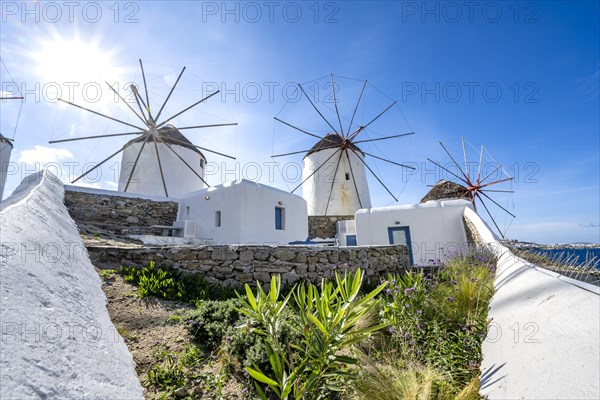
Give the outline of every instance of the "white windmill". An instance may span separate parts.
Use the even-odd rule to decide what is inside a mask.
[[[2,198],[8,172],[12,149],[13,149],[12,139],[7,138],[0,133],[0,201]],[[1,97],[0,95],[0,101],[13,100],[23,100],[23,97],[19,96],[6,96],[3,92]],[[14,82],[3,61],[0,60],[10,79]],[[22,101],[19,110],[19,115],[17,118],[17,124],[15,124],[15,133],[21,111],[22,107]],[[15,88],[19,88],[18,87],[15,82]]]
[[[132,92],[139,110],[139,114],[107,81],[109,87],[142,122],[144,126],[135,125],[80,106],[62,99],[58,100],[103,117],[137,129],[137,131],[121,133],[91,136],[49,141],[55,143],[110,137],[133,135],[138,135],[108,157],[72,181],[73,184],[123,151],[118,188],[118,191],[178,198],[209,185],[205,179],[206,159],[201,150],[232,159],[236,158],[194,144],[185,137],[180,130],[238,125],[231,123],[189,126],[176,128],[168,122],[220,92],[214,92],[165,120],[160,121],[160,116],[186,68],[183,68],[156,116],[152,113],[142,61],[139,59],[145,90],[145,102],[134,84],[129,87]]]
[[[367,84],[365,80],[351,119],[345,131],[337,105],[334,77],[332,73],[331,78],[332,96],[339,125],[339,131],[329,122],[307,94],[302,85],[297,85],[315,110],[331,131],[323,137],[310,132],[275,117],[277,121],[305,134],[320,139],[311,149],[282,154],[273,155],[272,157],[279,157],[303,153],[307,153],[303,159],[302,174],[302,181],[292,192],[302,187],[303,196],[308,206],[308,214],[312,216],[341,215],[352,215],[359,209],[372,207],[366,173],[367,169],[396,201],[399,201],[368,164],[365,160],[366,155],[392,164],[411,169],[415,168],[365,152],[356,144],[395,138],[415,134],[412,132],[371,139],[357,140],[360,134],[396,104],[395,101],[364,125],[358,125],[354,123],[357,111]],[[320,170],[332,172],[318,174]]]

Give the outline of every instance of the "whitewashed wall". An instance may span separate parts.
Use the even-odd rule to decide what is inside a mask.
[[[389,244],[388,228],[408,226],[410,230],[413,260],[414,264],[430,264],[430,260],[444,259],[447,253],[466,247],[467,239],[462,220],[463,211],[467,207],[472,207],[470,202],[463,200],[447,200],[445,201],[432,201],[422,204],[365,209],[357,211],[355,215],[356,223],[357,244],[360,246]]]
[[[544,269],[515,256],[504,246],[498,242],[496,237],[476,213],[469,209],[465,209],[465,216],[475,227],[481,238],[499,257],[494,285],[495,293],[492,299],[488,316],[491,322],[482,350],[483,354],[481,385],[480,394],[491,400],[502,399],[559,399],[596,400],[600,398],[600,288]]]
[[[241,180],[220,185],[195,192],[181,199],[179,203],[178,221],[193,220],[197,222],[197,229],[196,238],[211,240],[218,244],[287,244],[293,241],[305,240],[308,236],[307,212],[305,199],[278,189],[246,180]],[[285,230],[275,230],[275,207],[285,207]],[[217,211],[221,211],[221,227],[215,227],[215,215]]]
[[[9,140],[4,138],[0,136],[0,201],[3,197],[3,193],[6,181],[8,170],[12,149],[12,145]]]
[[[0,370],[0,399],[143,399],[143,392],[135,371],[135,364],[122,338],[117,332],[109,317],[106,307],[106,298],[101,288],[101,281],[89,259],[76,227],[63,204],[64,189],[59,179],[46,170],[28,176],[7,200],[3,202],[0,217],[1,244],[0,283],[2,298],[0,305],[0,318],[2,322],[2,340]]]
[[[325,162],[337,149],[323,149],[315,152],[305,157],[303,163],[302,176],[304,180],[320,166],[326,164],[302,185],[302,194],[307,203],[308,215],[353,215],[358,209],[371,207],[370,195],[364,165],[357,155],[350,151],[348,153],[350,164],[345,154],[342,155],[337,172],[334,176],[340,153],[335,154],[329,161]],[[346,180],[346,173],[350,174],[350,180]],[[327,202],[331,192],[331,198],[327,207]],[[357,193],[357,188],[360,195],[360,202]],[[331,184],[334,180],[333,189]],[[356,182],[356,189],[353,183]]]
[[[202,181],[163,143],[158,143],[158,148],[169,197],[178,198],[205,187]],[[149,141],[144,147],[129,186],[126,192],[143,194],[153,196],[165,196],[165,194],[158,163],[154,143]],[[118,191],[123,192],[132,173],[135,160],[142,146],[142,142],[136,142],[128,146],[123,153],[119,180]],[[184,146],[169,144],[204,180],[205,176],[205,167],[201,167],[201,160],[206,161],[200,154]]]

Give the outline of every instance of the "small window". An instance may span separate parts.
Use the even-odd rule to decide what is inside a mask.
[[[284,230],[285,228],[285,209],[281,207],[275,207],[275,229],[278,230]]]
[[[204,168],[205,164],[205,160],[204,159],[200,159],[200,167],[203,168]]]
[[[185,216],[189,216],[190,212],[190,207],[188,206],[186,206],[185,211]]]
[[[357,246],[357,244],[356,235],[346,235],[346,246]]]
[[[350,180],[350,175],[347,171],[345,174],[345,178],[346,180]]]
[[[220,227],[221,225],[221,211],[216,211],[215,214],[215,227]]]

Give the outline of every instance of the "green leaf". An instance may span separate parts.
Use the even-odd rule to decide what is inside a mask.
[[[249,367],[246,367],[247,372],[255,379],[258,381],[270,385],[268,386],[278,387],[279,385],[277,382],[263,374],[263,373],[253,369]]]
[[[256,300],[252,291],[249,285],[247,284],[245,284],[245,288],[248,300],[249,300],[250,304],[255,311],[257,310],[257,305]]]

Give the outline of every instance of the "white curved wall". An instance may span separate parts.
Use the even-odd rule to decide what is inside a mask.
[[[358,209],[371,207],[371,202],[364,164],[355,153],[349,150],[348,153],[350,164],[345,154],[340,158],[338,152],[310,178],[302,186],[303,198],[307,201],[308,215],[353,215]],[[313,153],[305,157],[303,161],[302,178],[304,180],[328,159],[338,149],[325,149]],[[336,174],[335,172],[338,158],[341,160]],[[349,179],[345,178],[348,174]]]
[[[6,140],[0,139],[0,201],[3,196],[3,191],[5,186],[10,158],[12,149],[12,144]]]
[[[600,288],[541,268],[513,255],[510,250],[501,244],[482,219],[472,210],[467,208],[464,215],[473,225],[484,242],[492,248],[498,257],[494,286],[495,290],[490,306],[488,317],[491,321],[482,349],[483,356],[480,394],[490,399],[582,399],[596,400],[600,398]]]
[[[143,392],[135,371],[135,364],[123,340],[110,320],[100,279],[91,263],[76,226],[63,203],[64,189],[59,179],[46,170],[28,176],[6,201],[2,202],[0,213],[0,228],[2,244],[0,256],[0,283],[2,299],[0,303],[0,318],[2,322],[2,340],[0,356],[0,399],[143,399]]]
[[[169,197],[179,198],[187,194],[205,188],[203,183],[164,143],[159,143],[158,148]],[[127,192],[143,194],[153,196],[165,196],[155,148],[153,142],[147,141],[132,177]],[[118,191],[124,192],[136,158],[142,146],[142,142],[137,142],[128,146],[123,152],[119,182]],[[202,155],[186,147],[169,144],[204,180],[205,176],[205,168],[201,166]]]

